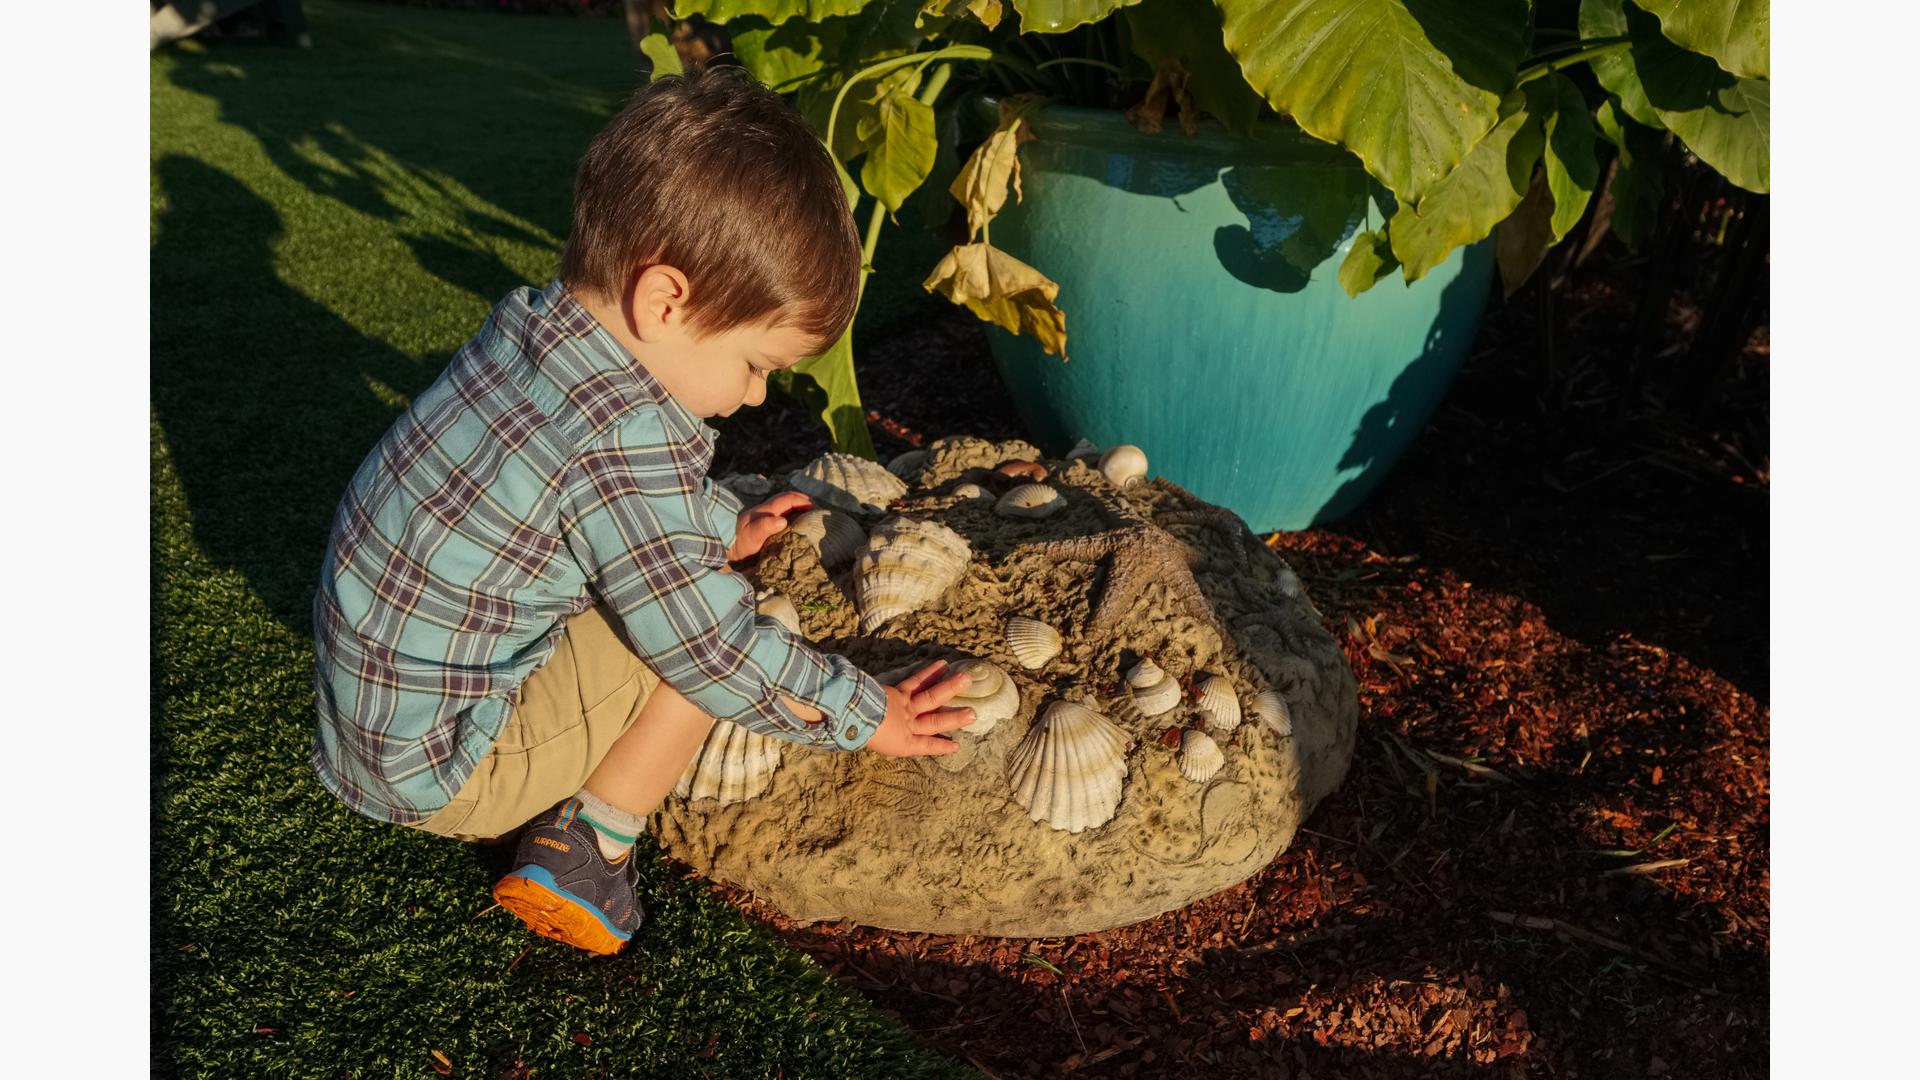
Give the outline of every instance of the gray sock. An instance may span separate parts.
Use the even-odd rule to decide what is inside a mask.
[[[581,802],[579,817],[594,829],[601,852],[608,860],[617,860],[631,852],[638,836],[645,832],[644,816],[631,813],[613,805],[583,788],[574,797]]]

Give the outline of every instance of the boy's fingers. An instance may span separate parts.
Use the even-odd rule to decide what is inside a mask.
[[[912,692],[911,701],[913,711],[917,714],[922,714],[938,709],[971,684],[972,678],[967,672],[962,672],[929,687]]]
[[[760,509],[770,513],[783,516],[793,511],[811,509],[812,499],[803,493],[795,491],[787,491],[775,496],[760,505]]]
[[[895,684],[897,688],[907,693],[916,712],[924,711],[912,700],[930,680],[937,676],[946,666],[946,660],[937,660],[902,679]]]
[[[921,714],[911,722],[910,729],[916,736],[930,736],[953,731],[973,723],[977,717],[973,708],[941,708]]]
[[[912,753],[916,756],[937,756],[957,752],[960,748],[958,743],[932,735],[916,735],[912,741]]]

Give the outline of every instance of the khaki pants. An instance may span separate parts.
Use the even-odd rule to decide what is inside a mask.
[[[598,605],[570,618],[552,656],[522,683],[518,700],[494,746],[448,805],[415,828],[470,841],[498,838],[575,793],[637,717],[659,680],[615,631],[615,618]]]

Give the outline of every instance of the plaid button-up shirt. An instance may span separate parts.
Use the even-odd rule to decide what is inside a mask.
[[[663,680],[709,714],[765,734],[827,749],[854,750],[865,744],[886,714],[885,691],[844,657],[820,654],[771,618],[757,616],[752,589],[743,575],[723,572],[742,504],[707,478],[715,433],[666,392],[557,281],[542,291],[522,289],[504,299],[436,381],[412,403],[359,468],[337,512],[315,606],[319,724],[311,761],[326,786],[358,813],[396,823],[422,822],[449,802],[502,731],[526,677],[552,654],[566,618],[602,601],[620,618],[633,645]],[[810,726],[777,702],[780,693],[818,708],[827,720]]]

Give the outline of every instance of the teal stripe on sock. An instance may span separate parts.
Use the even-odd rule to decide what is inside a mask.
[[[588,814],[583,811],[578,816],[605,837],[616,840],[622,843],[631,845],[636,843],[638,837],[624,835],[604,825]]]

